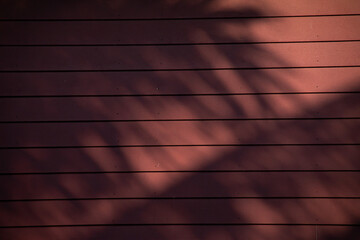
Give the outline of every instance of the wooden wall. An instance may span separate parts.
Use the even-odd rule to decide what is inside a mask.
[[[261,0],[105,1],[12,1],[1,0],[0,5],[0,198],[0,239],[7,239],[311,239],[360,239],[360,0]]]

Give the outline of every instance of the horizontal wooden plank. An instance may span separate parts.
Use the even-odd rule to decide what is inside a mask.
[[[30,147],[37,146],[41,147],[60,146],[97,146],[120,145],[189,145],[198,144],[202,145],[223,144],[318,144],[341,143],[351,144],[360,142],[360,135],[355,133],[359,132],[360,123],[359,118],[349,120],[280,120],[236,121],[176,122],[124,122],[102,123],[52,123],[46,124],[42,123],[30,124],[0,124],[0,132],[3,137],[0,140],[0,147]]]
[[[0,83],[0,96],[43,95],[106,95],[167,94],[211,94],[234,93],[281,93],[288,92],[292,93],[297,92],[333,92],[356,91],[360,90],[359,82],[360,68],[324,68],[318,69],[274,69],[252,70],[233,70],[162,72],[109,72],[76,73],[71,72],[67,73],[0,73],[1,78],[3,79]]]
[[[34,47],[25,48],[11,47],[0,48],[0,59],[3,63],[0,67],[0,71],[35,70],[95,70],[118,69],[129,70],[148,69],[187,69],[210,68],[255,68],[325,66],[337,66],[360,65],[360,58],[357,52],[360,52],[360,42],[349,42],[345,43],[313,43],[283,44],[234,45],[196,46],[152,46],[136,47],[132,46],[114,47]]]
[[[65,149],[15,149],[0,150],[1,159],[0,164],[0,173],[36,173],[59,172],[88,172],[111,171],[223,171],[247,171],[258,170],[262,171],[275,170],[360,170],[360,163],[358,159],[360,155],[360,146],[258,146],[254,147],[250,146],[234,147],[229,146],[215,147],[194,147],[189,147],[117,148]]]
[[[317,231],[318,239],[322,240],[339,238],[340,239],[356,239],[360,237],[360,227],[358,226],[345,227],[339,226],[327,226],[325,227],[317,227]]]
[[[147,200],[108,200],[86,201],[52,201],[30,202],[1,202],[0,207],[2,211],[0,218],[0,226],[9,226],[48,225],[112,224],[185,224],[209,224],[213,223],[224,224],[336,224],[354,224],[354,216],[360,215],[360,199],[245,199],[241,199],[173,200]]]
[[[10,229],[0,229],[0,235],[3,236],[3,240],[21,239],[25,236],[28,236],[27,239],[87,239],[118,239],[120,235],[123,240],[140,239],[148,240],[157,239],[161,240],[170,239],[180,239],[179,234],[180,232],[182,237],[191,240],[200,239],[213,239],[213,235],[219,239],[226,240],[230,240],[234,237],[240,238],[245,237],[248,239],[261,237],[262,236],[273,237],[280,240],[287,239],[290,235],[292,239],[303,238],[310,238],[314,236],[315,232],[313,226],[135,226],[99,226],[95,227],[72,227],[50,228],[32,228]]]
[[[231,197],[360,197],[360,172],[239,172],[204,172],[200,173],[166,172],[156,173],[150,173],[81,174],[29,175],[0,175],[1,200],[32,199],[96,198],[133,198],[164,197],[168,198]]]
[[[354,0],[343,1],[333,0],[319,0],[315,2],[308,0],[304,1],[300,0],[292,1],[290,3],[286,0],[266,0],[261,2],[244,0],[238,1],[233,0],[221,1],[216,1],[193,3],[193,1],[172,2],[166,1],[158,1],[155,3],[151,1],[141,1],[141,8],[137,2],[127,1],[118,2],[112,1],[104,3],[93,0],[84,2],[62,2],[48,3],[28,1],[23,1],[21,5],[8,1],[2,2],[0,6],[2,18],[19,19],[42,19],[46,18],[55,19],[59,18],[62,19],[76,18],[77,19],[88,18],[92,19],[101,18],[111,19],[116,18],[158,18],[191,17],[225,17],[250,16],[250,17],[275,15],[282,16],[286,15],[331,14],[346,14],[359,13],[360,5],[358,1]]]
[[[82,45],[91,44],[157,44],[190,43],[207,43],[258,42],[310,41],[353,40],[360,40],[360,31],[354,31],[355,28],[360,25],[360,16],[340,16],[338,17],[331,17],[291,18],[269,19],[222,19],[209,21],[205,20],[177,21],[137,21],[115,22],[0,22],[0,30],[2,37],[0,40],[0,44],[8,44],[12,45],[21,44],[46,44],[78,44]]]
[[[0,99],[0,108],[8,114],[0,115],[0,121],[64,121],[83,120],[87,121],[96,120],[140,120],[144,119],[148,120],[165,119],[225,119],[270,118],[285,118],[350,117],[360,117],[360,109],[350,109],[347,111],[340,111],[346,109],[354,103],[360,103],[360,93],[356,94],[331,94],[287,95],[223,96],[173,96],[151,97],[102,97],[76,98],[34,98]],[[333,104],[340,110],[323,108],[318,109],[319,106],[332,105]],[[310,111],[315,108],[317,111]]]
[[[35,239],[89,239],[93,240],[98,239],[118,239],[120,235],[122,239],[126,240],[139,239],[148,240],[157,239],[161,240],[172,239],[178,239],[185,238],[191,240],[204,239],[211,240],[215,238],[223,240],[229,240],[245,238],[248,239],[260,239],[264,237],[281,240],[290,239],[311,239],[315,237],[320,240],[328,240],[337,237],[340,239],[356,239],[360,237],[360,227],[354,226],[278,226],[270,225],[246,226],[240,225],[236,226],[222,225],[202,226],[194,225],[192,226],[103,226],[81,227],[67,227],[35,228],[5,229],[0,229],[0,235],[2,235],[4,240],[23,239],[26,235],[28,240]]]

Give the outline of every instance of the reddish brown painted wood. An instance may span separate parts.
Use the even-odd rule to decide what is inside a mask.
[[[251,93],[316,92],[333,92],[356,91],[360,90],[360,84],[356,77],[360,75],[360,68],[325,68],[321,69],[279,69],[251,70],[194,71],[180,72],[124,72],[98,73],[94,72],[90,73],[1,73],[0,75],[3,81],[0,81],[0,96],[35,95],[74,95],[123,94],[127,95],[142,94],[208,94],[231,93]]]
[[[316,1],[306,0],[307,1],[299,0],[289,2],[286,0],[266,0],[261,2],[244,0],[238,1],[231,0],[227,1],[203,1],[196,3],[190,0],[178,2],[158,1],[155,3],[152,1],[142,1],[140,8],[138,2],[125,1],[119,2],[113,1],[109,1],[105,3],[93,0],[84,2],[76,2],[78,3],[58,1],[50,3],[34,2],[28,0],[21,3],[23,4],[17,4],[7,1],[0,3],[1,15],[3,19],[42,19],[46,18],[55,19],[59,18],[64,19],[74,18],[78,19],[87,18],[91,19],[104,18],[108,19],[119,18],[163,18],[186,17],[207,17],[262,16],[284,16],[334,14],[357,14],[360,10],[360,3],[356,0],[341,1],[335,0],[320,0]]]
[[[193,147],[118,148],[69,149],[46,149],[0,150],[1,159],[0,168],[0,173],[31,173],[54,172],[89,172],[112,171],[198,171],[207,170],[214,171],[219,170],[223,171],[252,170],[360,170],[360,163],[358,159],[360,155],[360,146],[280,146],[274,147],[270,146],[242,147]]]
[[[323,240],[338,238],[347,239],[356,239],[360,237],[360,227],[351,227],[332,226],[320,227],[318,226],[316,230],[318,238],[318,239]]]
[[[5,226],[48,225],[113,224],[147,224],[156,223],[161,224],[194,223],[203,224],[210,223],[257,224],[261,223],[266,224],[307,224],[353,224],[353,216],[360,215],[359,199],[234,199],[214,199],[198,200],[194,199],[174,200],[158,200],[126,200],[66,201],[15,202],[0,202],[0,207],[3,211],[0,217],[0,225]]]
[[[315,236],[315,226],[135,226],[110,226],[100,226],[98,227],[72,227],[50,228],[35,228],[13,229],[0,229],[0,235],[5,236],[4,240],[11,239],[20,239],[26,236],[28,240],[37,239],[46,239],[50,238],[55,239],[90,239],[94,240],[99,238],[104,239],[118,239],[120,235],[122,239],[141,239],[148,240],[157,239],[161,240],[170,239],[178,239],[185,238],[190,240],[205,239],[214,239],[214,235],[217,239],[231,240],[235,237],[240,239],[246,237],[252,238],[257,237],[259,238],[268,237],[279,239],[289,237],[293,239],[309,239]],[[318,227],[324,235],[333,232],[323,227]],[[338,227],[340,234],[348,229]]]
[[[217,239],[228,240],[245,238],[252,239],[261,239],[265,238],[282,239],[311,239],[316,238],[322,240],[327,240],[337,237],[343,239],[357,239],[360,235],[360,227],[334,226],[329,227],[325,226],[135,226],[113,226],[109,227],[105,226],[99,226],[97,227],[77,227],[45,228],[0,229],[0,235],[4,236],[4,240],[11,239],[20,239],[26,236],[28,240],[37,239],[89,239],[94,240],[99,238],[104,239],[118,239],[119,235],[123,239],[140,239],[148,240],[157,239],[161,240],[170,239],[180,239],[185,238],[190,240],[205,239],[212,240],[215,236]]]
[[[356,239],[360,236],[360,227],[336,226],[327,227],[325,226],[135,226],[124,226],[108,227],[100,226],[98,227],[77,227],[45,228],[2,229],[0,229],[0,234],[5,236],[4,240],[9,239],[18,239],[28,235],[28,239],[46,239],[50,238],[55,239],[80,239],[95,239],[99,238],[114,239],[118,239],[118,235],[123,239],[129,240],[141,238],[142,239],[181,239],[181,236],[191,240],[200,239],[214,239],[214,235],[218,239],[231,240],[235,237],[240,239],[245,237],[250,238],[258,238],[260,239],[268,237],[276,239],[308,239],[317,238],[323,240],[327,240],[332,237]]]
[[[327,17],[264,19],[231,19],[213,20],[169,21],[138,21],[116,22],[15,22],[0,22],[0,32],[4,35],[0,40],[0,44],[8,44],[12,45],[21,44],[78,44],[82,45],[89,44],[158,44],[181,43],[209,43],[258,42],[308,41],[351,40],[360,40],[360,31],[354,31],[360,24],[360,16],[342,16],[340,17]],[[330,26],[333,31],[328,31]]]
[[[0,123],[0,173],[40,172],[36,175],[0,175],[0,200],[20,198],[67,198],[72,200],[22,201],[0,201],[0,226],[61,224],[69,227],[0,229],[1,239],[110,239],[115,237],[123,239],[256,239],[359,239],[359,208],[359,120],[314,120],[161,122],[53,123],[31,124]],[[191,1],[105,2],[32,2],[24,0],[19,3],[4,1],[0,3],[0,19],[41,19],[45,21],[0,22],[1,44],[76,44],[215,43],[207,46],[106,47],[0,47],[0,71],[9,70],[14,73],[0,73],[0,96],[32,95],[31,98],[1,98],[1,121],[52,120],[135,120],[173,118],[288,117],[358,117],[358,94],[338,94],[227,96],[84,98],[36,98],[36,95],[119,94],[190,94],[320,92],[346,92],[359,91],[359,68],[284,69],[221,71],[212,68],[247,68],[345,66],[360,64],[359,42],[216,45],[220,42],[261,42],[359,40],[358,16],[308,16],[313,15],[360,14],[360,3],[354,0],[344,2],[335,0],[303,1],[267,0],[263,1],[231,0],[197,2]],[[350,143],[354,146],[264,146],[112,147],[108,145],[169,144],[303,144]],[[132,69],[210,68],[209,71],[138,72],[44,73],[18,73],[22,70],[131,70]],[[86,171],[178,171],[183,170],[201,171],[214,170],[210,172],[79,174]],[[74,199],[80,197],[183,197],[191,199],[106,199],[94,201]],[[134,18],[210,18],[201,20],[99,21],[99,18],[114,19]],[[187,226],[115,226],[110,224],[183,223]],[[102,148],[45,148],[63,146],[90,146],[106,146]],[[95,21],[48,21],[44,18],[59,19],[91,19]],[[4,149],[4,147],[42,146],[44,149]],[[271,172],[271,170],[318,170],[311,172]],[[193,223],[215,223],[223,226],[194,226]],[[72,224],[100,224],[105,226],[73,227]],[[263,197],[290,195],[295,198],[267,199]],[[237,173],[219,173],[218,170],[244,170]],[[318,226],[318,224],[348,224],[352,226]],[[199,197],[217,196],[222,199],[193,199]],[[239,19],[213,19],[221,17],[252,17]],[[254,226],[246,224],[284,224],[285,225]],[[48,174],[74,170],[73,174]],[[284,18],[262,18],[265,16],[288,16]],[[226,197],[248,197],[253,199],[231,199]],[[291,224],[314,224],[310,226],[295,226]],[[229,227],[228,223],[246,225]],[[264,172],[245,172],[258,169]]]
[[[350,42],[346,43],[314,43],[282,44],[236,45],[202,46],[171,46],[121,47],[42,47],[17,48],[15,47],[4,48],[0,48],[0,60],[3,64],[0,67],[0,71],[37,70],[97,70],[116,69],[125,70],[129,69],[133,70],[142,69],[180,69],[215,68],[230,68],[237,67],[241,68],[284,67],[332,66],[337,66],[360,65],[360,58],[357,52],[360,52],[360,42]]]
[[[103,198],[147,198],[164,197],[169,198],[223,197],[360,197],[360,173],[312,172],[247,172],[231,173],[211,172],[193,173],[164,172],[160,173],[135,173],[89,174],[31,175],[0,176],[0,188],[2,192],[2,199],[8,200],[25,199]]]
[[[313,94],[309,95],[265,95],[261,96],[257,95],[253,96],[211,96],[139,97],[100,97],[78,98],[38,98],[0,99],[0,107],[5,110],[8,114],[0,116],[0,121],[48,121],[81,120],[140,120],[144,119],[148,120],[165,119],[226,119],[271,118],[289,118],[298,117],[305,118],[328,117],[360,117],[360,109],[350,109],[347,111],[338,111],[330,110],[324,107],[315,112],[309,112],[308,109],[317,109],[319,106],[336,104],[339,109],[346,109],[355,102],[360,102],[360,94]]]
[[[289,120],[229,121],[183,122],[133,122],[99,123],[78,123],[20,124],[0,125],[0,133],[7,138],[0,138],[0,146],[4,147],[61,146],[97,146],[120,145],[163,145],[222,144],[318,144],[341,143],[352,144],[360,142],[360,136],[353,133],[359,131],[360,123],[359,118],[349,120],[299,120],[295,121]]]

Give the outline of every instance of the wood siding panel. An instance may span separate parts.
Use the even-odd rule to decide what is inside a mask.
[[[357,106],[360,101],[360,33],[357,29],[360,22],[360,2],[331,0],[305,1],[266,0],[260,1],[239,0],[185,1],[82,1],[20,1],[0,1],[0,137],[0,239],[241,239],[358,239],[360,235],[359,185],[360,181],[360,113]]]
[[[273,237],[277,239],[285,239],[290,236],[293,239],[309,239],[315,235],[314,230],[314,226],[226,226],[222,225],[218,226],[178,226],[104,226],[82,227],[63,227],[41,228],[16,228],[0,229],[0,235],[4,236],[3,240],[14,239],[22,239],[26,235],[28,240],[37,239],[63,239],[64,235],[68,239],[72,239],[76,236],[82,239],[89,239],[94,240],[99,238],[104,239],[114,240],[120,237],[124,239],[139,239],[150,240],[157,239],[161,240],[170,239],[174,239],[178,240],[185,238],[190,240],[205,239],[210,239],[215,235],[218,239],[231,240],[235,237],[238,238],[259,236],[260,237]],[[321,229],[324,234],[329,234],[333,232],[328,229],[319,226],[318,229]],[[343,226],[340,230],[346,228]]]
[[[345,236],[341,233],[350,232],[347,235],[348,239],[360,237],[360,227],[354,226],[291,226],[287,225],[283,226],[276,225],[238,226],[227,225],[197,226],[199,225],[188,226],[184,225],[170,226],[163,225],[157,226],[143,226],[95,226],[89,227],[85,226],[71,227],[32,228],[16,228],[0,229],[0,234],[4,236],[4,240],[11,239],[21,239],[27,236],[27,239],[64,239],[62,238],[72,239],[76,237],[83,239],[118,239],[120,235],[124,239],[141,239],[148,240],[157,239],[161,240],[170,239],[175,239],[180,240],[184,238],[191,240],[204,239],[213,239],[215,235],[216,239],[228,240],[239,239],[243,238],[252,239],[272,238],[277,239],[309,239],[316,238],[320,240],[324,240],[335,239],[340,236]]]
[[[239,45],[199,46],[145,46],[138,48],[133,46],[113,47],[31,47],[24,48],[14,47],[6,47],[0,48],[0,61],[4,64],[0,65],[0,71],[46,71],[89,70],[93,71],[100,70],[143,70],[168,69],[248,68],[310,67],[323,66],[347,66],[360,65],[360,42],[349,42],[345,43],[317,43],[277,44]]]
[[[342,172],[229,172],[153,172],[149,173],[140,172],[136,173],[79,174],[29,175],[0,176],[0,188],[4,193],[2,197],[5,200],[32,199],[67,199],[69,195],[73,198],[187,198],[229,198],[250,197],[254,198],[269,197],[293,197],[297,198],[306,197],[360,197],[360,173]]]
[[[360,119],[351,119],[333,120],[286,120],[228,121],[206,121],[194,122],[190,121],[170,122],[125,122],[103,123],[53,123],[43,124],[39,123],[27,124],[14,124],[0,125],[0,133],[8,138],[0,138],[0,145],[4,148],[73,146],[120,146],[165,145],[210,145],[257,144],[357,144],[360,140],[360,136],[352,133],[359,131]]]
[[[356,40],[360,39],[360,31],[354,31],[360,24],[360,16],[340,16],[338,17],[323,17],[268,19],[222,19],[209,21],[205,20],[173,21],[137,21],[115,22],[6,22],[0,22],[0,30],[4,35],[0,40],[0,45],[54,45],[73,44],[77,45],[98,44],[128,44],[132,45],[141,44],[199,44],[251,42],[275,42],[298,41],[327,41]],[[328,31],[329,26],[333,27],[332,31]]]
[[[320,105],[333,105],[334,101],[339,109],[345,109],[354,102],[360,102],[360,94],[333,94],[283,95],[279,94],[275,95],[231,96],[173,96],[151,97],[112,97],[64,98],[36,98],[0,99],[0,107],[8,112],[0,117],[0,121],[79,121],[124,120],[199,119],[237,119],[268,118],[325,118],[360,117],[360,109],[349,109],[348,111],[336,112],[325,107],[313,112],[306,111],[306,109],[316,109]],[[263,110],[268,108],[268,112]]]
[[[352,224],[354,216],[360,215],[359,199],[239,199],[162,199],[150,200],[146,199],[132,200],[120,200],[116,200],[64,201],[0,202],[3,213],[0,217],[0,224],[4,226],[79,225],[85,225],[102,224],[107,221],[116,224],[182,224],[186,223],[199,224],[209,224],[213,223],[224,224],[289,224],[289,220],[293,224]],[[112,212],[118,212],[117,217],[113,216]]]
[[[314,171],[360,170],[360,163],[358,159],[360,152],[360,146],[318,145],[308,146],[216,146],[160,147],[102,148],[95,148],[81,149],[73,148],[51,149],[0,149],[1,158],[0,167],[1,173],[40,173],[73,172],[73,173],[115,171],[121,172],[142,171],[258,171],[278,170],[283,171]]]
[[[323,68],[283,69],[241,70],[183,71],[141,72],[102,72],[78,73],[74,72],[62,73],[0,73],[1,78],[5,80],[0,81],[0,96],[14,96],[81,95],[144,95],[179,94],[223,94],[230,93],[234,94],[261,93],[287,93],[310,92],[339,92],[360,91],[360,83],[357,78],[360,74],[360,67],[352,68]]]
[[[3,1],[0,6],[2,19],[136,19],[141,18],[145,19],[160,18],[213,17],[247,17],[270,16],[326,15],[337,14],[358,14],[360,10],[360,3],[356,0],[349,0],[345,1],[333,0],[320,0],[316,1],[306,0],[297,0],[289,2],[286,0],[274,0],[254,1],[244,0],[236,1],[232,0],[202,1],[195,3],[190,0],[178,2],[164,1],[141,1],[140,6],[138,2],[126,1],[119,2],[109,1],[105,3],[94,0],[74,3],[60,1],[45,3],[41,1],[24,1],[18,4],[15,4],[9,1]]]

